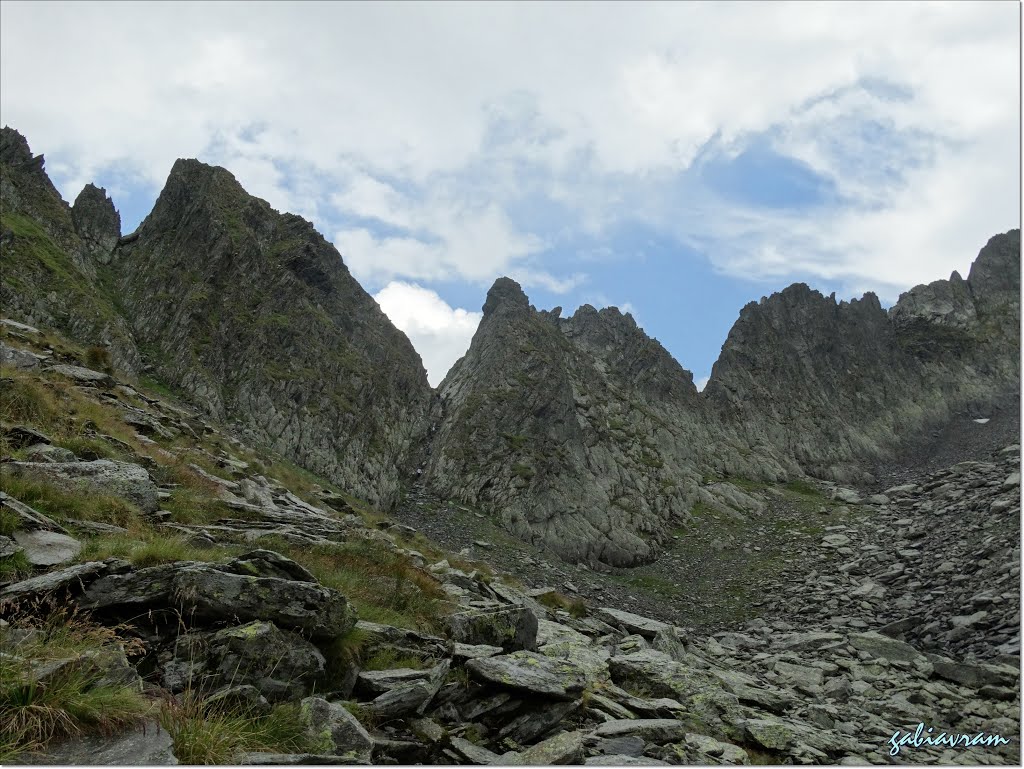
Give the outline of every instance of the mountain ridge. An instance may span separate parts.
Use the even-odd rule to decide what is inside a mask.
[[[913,287],[886,311],[874,294],[841,303],[799,282],[742,308],[702,393],[689,372],[627,313],[584,305],[566,319],[558,308],[537,311],[516,281],[498,277],[485,297],[481,322],[468,349],[436,389],[430,388],[418,353],[349,272],[341,255],[309,222],[248,194],[228,170],[183,158],[175,162],[153,209],[133,234],[121,238],[118,213],[103,190],[88,184],[71,207],[62,200],[22,135],[5,127],[0,148],[3,169],[5,310],[28,323],[46,321],[110,352],[115,366],[132,375],[146,372],[175,387],[208,413],[377,505],[392,508],[409,485],[483,509],[519,537],[596,568],[636,565],[658,557],[661,545],[698,505],[735,507],[739,498],[721,482],[730,478],[781,481],[809,475],[842,483],[869,483],[871,464],[892,455],[962,408],[987,408],[1019,391],[1020,234],[1018,229],[989,239],[968,274]],[[57,316],[52,296],[69,296],[78,314]]]

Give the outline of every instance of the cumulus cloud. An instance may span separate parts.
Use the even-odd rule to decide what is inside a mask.
[[[695,380],[695,385],[698,391],[703,391],[709,382],[710,376],[705,376],[699,378]]]
[[[482,313],[452,307],[435,292],[413,283],[392,281],[374,296],[379,305],[392,322],[408,336],[423,360],[431,386],[437,386],[451,367],[465,352],[482,317]]]

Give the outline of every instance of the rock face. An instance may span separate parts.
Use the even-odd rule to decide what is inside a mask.
[[[109,263],[111,255],[121,236],[121,221],[112,201],[106,194],[106,190],[89,183],[81,190],[72,207],[71,213],[74,226],[90,256],[103,264]]]
[[[841,481],[866,481],[863,462],[884,458],[928,428],[943,423],[960,408],[987,408],[997,402],[1016,399],[1020,380],[1020,230],[993,237],[977,257],[966,282],[955,272],[950,279],[914,288],[886,313],[873,293],[852,302],[837,302],[799,283],[743,309],[722,350],[705,392],[724,423],[736,426],[750,446],[766,442],[794,460],[803,471],[818,477]]]
[[[62,198],[44,171],[43,155],[33,156],[25,138],[12,128],[0,128],[0,264],[4,278],[0,283],[0,300],[4,314],[33,325],[45,325],[57,328],[85,344],[108,347],[115,367],[133,376],[142,365],[132,334],[103,283],[98,279],[95,259],[119,234],[117,215],[101,190],[94,188],[79,195],[77,216]]]
[[[696,502],[748,512],[762,503],[728,484],[706,483],[708,476],[735,476],[772,481],[805,475],[851,483],[871,480],[867,467],[901,450],[963,409],[985,410],[1018,397],[1020,377],[1020,236],[1017,230],[993,238],[980,253],[966,281],[958,275],[910,290],[887,312],[874,294],[839,304],[800,283],[744,308],[730,333],[704,394],[696,392],[691,376],[625,314],[583,306],[569,319],[533,308],[516,282],[500,278],[488,293],[483,318],[469,350],[441,383],[437,427],[425,467],[426,492],[483,507],[519,538],[550,549],[569,560],[626,567],[654,559],[673,521],[684,521]]]
[[[488,292],[483,318],[466,355],[452,369],[440,386],[440,422],[425,469],[426,487],[441,497],[451,497],[492,510],[516,536],[546,546],[570,560],[628,566],[654,557],[667,520],[684,516],[696,500],[696,488],[703,473],[748,473],[754,470],[737,449],[732,431],[712,429],[691,376],[658,344],[615,308],[598,311],[586,305],[569,318],[533,309],[517,283],[502,277]],[[781,466],[769,466],[768,472],[783,473]]]
[[[387,506],[397,495],[406,452],[423,430],[431,393],[417,352],[349,273],[337,251],[301,217],[276,213],[266,202],[249,196],[228,171],[192,160],[178,160],[155,206],[132,239],[117,248],[109,270],[139,343],[151,352],[150,362],[159,376],[184,392],[215,418],[239,423],[250,436],[373,503]]]

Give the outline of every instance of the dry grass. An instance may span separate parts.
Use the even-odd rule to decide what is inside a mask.
[[[0,759],[7,763],[25,752],[44,747],[50,740],[82,734],[113,734],[145,720],[154,710],[153,704],[134,687],[101,683],[105,672],[91,664],[68,664],[41,681],[32,664],[50,660],[74,659],[87,652],[138,653],[142,649],[138,641],[122,637],[123,628],[108,628],[95,624],[87,618],[65,610],[50,611],[44,620],[38,617],[42,607],[34,606],[11,616],[12,627],[34,631],[29,638],[0,656]]]
[[[229,764],[241,753],[253,751],[279,752],[283,753],[328,752],[333,746],[325,736],[311,734],[308,720],[298,703],[278,704],[267,715],[258,715],[250,711],[211,706],[196,693],[188,692],[175,700],[164,705],[160,718],[161,724],[173,738],[175,754],[179,762],[185,765]]]
[[[98,493],[86,487],[72,491],[35,479],[13,476],[9,473],[0,473],[0,489],[16,499],[57,520],[76,519],[113,524],[127,528],[141,528],[143,520],[139,509],[122,498]]]
[[[336,544],[301,547],[283,540],[267,538],[260,543],[287,556],[309,569],[321,583],[342,593],[354,604],[361,618],[371,621],[430,632],[438,632],[443,617],[451,610],[445,595],[434,576],[413,566],[407,557],[393,552],[383,544],[360,540]]]

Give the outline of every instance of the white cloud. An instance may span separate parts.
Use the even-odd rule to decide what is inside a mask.
[[[862,3],[332,4],[28,3],[0,3],[0,101],[4,121],[24,131],[36,152],[45,150],[67,197],[114,163],[159,189],[176,156],[195,156],[231,167],[242,183],[280,209],[297,211],[334,233],[356,275],[371,282],[460,278],[482,283],[507,272],[554,291],[585,281],[552,259],[547,234],[511,212],[538,188],[572,213],[565,231],[599,236],[623,220],[638,218],[685,244],[699,244],[721,269],[740,275],[788,276],[800,271],[891,291],[965,267],[989,235],[1017,224],[1019,208],[1018,6],[1004,3],[866,4]],[[689,199],[671,194],[674,182],[711,138],[738,151],[750,135],[769,130],[778,146],[833,181],[847,200],[841,207],[807,219],[744,209],[698,188]],[[856,138],[865,121],[881,121],[916,142],[888,156]],[[866,79],[896,83],[910,98],[883,98],[854,87]],[[338,219],[338,214],[380,222],[392,229]]]
[[[709,376],[705,376],[699,378],[695,380],[695,385],[698,391],[702,392],[708,384],[710,378]]]
[[[406,333],[423,360],[430,384],[436,388],[451,367],[466,351],[483,314],[451,307],[435,292],[412,283],[392,281],[374,296],[384,312],[397,327]]]

